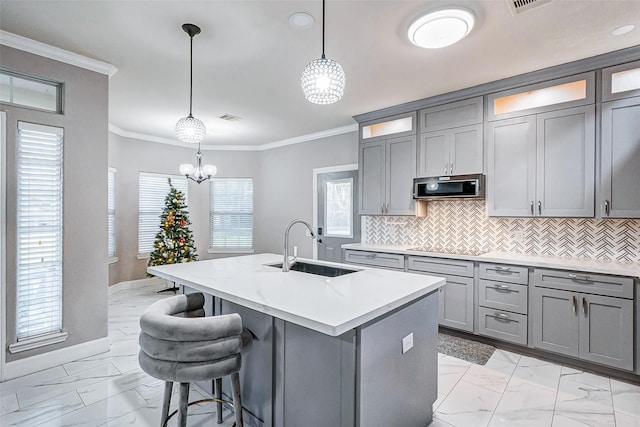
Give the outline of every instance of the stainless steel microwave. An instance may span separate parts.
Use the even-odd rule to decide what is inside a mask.
[[[425,199],[429,200],[436,199],[454,199],[461,198],[484,199],[485,195],[485,176],[482,174],[474,174],[470,175],[443,176],[415,178],[413,184],[413,195],[414,199]]]

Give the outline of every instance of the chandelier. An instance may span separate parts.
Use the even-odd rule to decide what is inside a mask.
[[[211,177],[216,175],[217,171],[217,166],[208,164],[202,165],[202,155],[201,150],[200,143],[198,143],[198,150],[196,154],[197,161],[195,166],[191,164],[186,163],[179,166],[179,173],[187,178],[192,180],[199,184],[200,183],[211,178]]]
[[[343,96],[345,84],[345,74],[340,64],[333,60],[326,58],[324,50],[325,34],[325,0],[322,1],[322,55],[320,59],[316,59],[310,62],[305,68],[301,77],[301,86],[307,100],[316,104],[330,104],[339,101]]]
[[[178,139],[183,142],[188,143],[200,143],[204,138],[206,134],[206,129],[203,122],[192,115],[192,85],[193,77],[193,37],[201,32],[200,28],[196,25],[187,23],[182,25],[182,29],[189,35],[190,39],[190,95],[189,115],[180,119],[177,123],[175,129]]]

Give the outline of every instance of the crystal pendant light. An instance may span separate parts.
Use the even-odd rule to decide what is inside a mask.
[[[208,164],[202,165],[202,155],[201,150],[200,143],[198,143],[198,150],[196,154],[197,160],[196,166],[187,163],[179,165],[179,172],[187,178],[192,180],[199,184],[200,183],[211,178],[211,177],[216,175],[217,171],[216,166]]]
[[[339,101],[343,96],[345,84],[345,74],[340,64],[333,60],[326,58],[324,50],[325,32],[325,0],[323,0],[322,23],[322,55],[320,59],[316,59],[310,62],[305,68],[301,77],[301,86],[307,100],[316,104],[330,104]]]
[[[182,25],[182,29],[189,35],[190,39],[190,106],[189,115],[180,119],[177,123],[175,129],[178,139],[183,142],[188,143],[200,143],[204,138],[206,134],[206,129],[204,123],[192,115],[192,98],[193,64],[193,37],[201,32],[200,28],[196,25],[187,23]]]

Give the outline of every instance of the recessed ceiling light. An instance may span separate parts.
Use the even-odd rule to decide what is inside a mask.
[[[302,12],[298,12],[293,14],[289,18],[289,22],[292,27],[296,29],[306,29],[311,28],[314,22],[314,18],[310,14]]]
[[[634,30],[635,26],[636,25],[628,24],[630,25],[625,25],[614,28],[611,32],[611,35],[616,36],[624,35],[624,34],[628,33],[633,30]]]
[[[452,9],[446,9],[428,13],[415,20],[409,27],[408,32],[408,37],[411,42],[417,46],[431,49],[440,48],[454,44],[469,34],[473,27],[474,23],[474,17],[471,12],[463,9],[456,8]]]

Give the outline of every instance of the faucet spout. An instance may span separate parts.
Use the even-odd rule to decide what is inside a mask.
[[[284,272],[288,272],[291,266],[295,264],[296,260],[295,258],[291,261],[289,261],[289,234],[290,230],[294,224],[299,223],[305,225],[309,232],[312,238],[316,238],[316,235],[313,230],[311,226],[307,221],[300,219],[295,219],[289,223],[285,230],[284,243],[284,254],[282,270]]]

